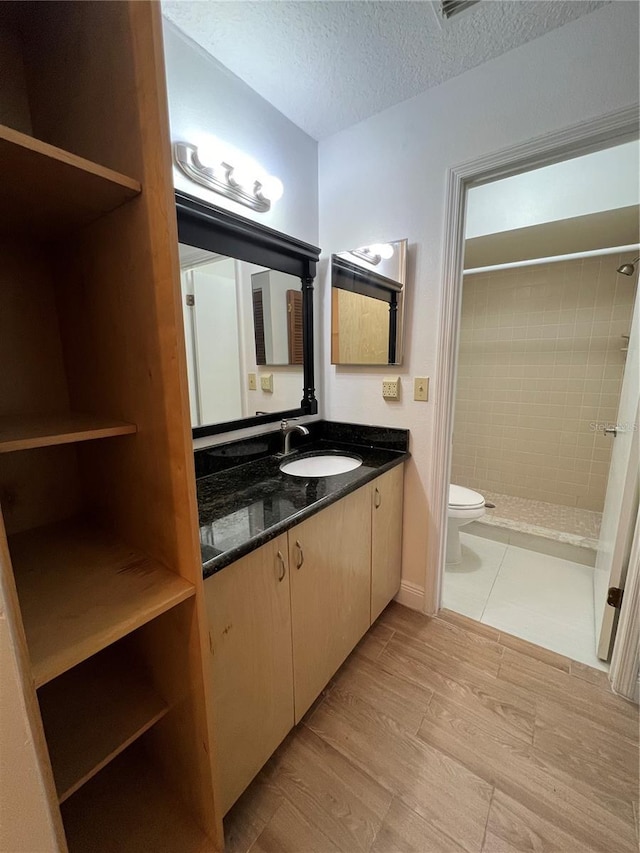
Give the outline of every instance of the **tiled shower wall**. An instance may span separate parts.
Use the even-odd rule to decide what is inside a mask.
[[[616,420],[625,357],[623,336],[629,333],[637,276],[628,277],[616,273],[617,266],[632,257],[626,254],[526,267],[464,277],[464,282],[453,447],[452,482],[476,489],[602,511],[613,439],[602,434],[602,426]]]

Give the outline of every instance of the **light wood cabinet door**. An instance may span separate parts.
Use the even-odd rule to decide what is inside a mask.
[[[284,534],[214,575],[204,583],[212,659],[213,697],[213,722],[216,735],[219,787],[223,814],[227,811],[268,759],[292,727],[294,719],[290,591],[288,573],[287,538]]]
[[[401,578],[402,544],[402,526],[404,465],[398,465],[371,483],[372,541],[371,585],[371,623],[375,620],[399,590]]]
[[[371,494],[369,488],[362,488],[288,531],[293,632],[295,719],[297,723],[369,627],[370,620]]]

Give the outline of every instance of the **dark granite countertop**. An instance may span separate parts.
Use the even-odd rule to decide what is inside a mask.
[[[197,478],[200,537],[204,578],[208,577],[390,469],[405,461],[411,454],[406,450],[339,442],[312,434],[309,440],[287,459],[293,460],[311,452],[338,451],[359,456],[362,460],[362,466],[346,473],[325,477],[301,478],[282,473],[279,469],[282,459],[271,455]]]

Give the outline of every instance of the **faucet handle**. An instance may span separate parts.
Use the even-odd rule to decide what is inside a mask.
[[[297,417],[291,417],[293,418],[282,419],[280,426],[281,431],[282,430],[287,429],[290,424],[296,422],[300,419]]]

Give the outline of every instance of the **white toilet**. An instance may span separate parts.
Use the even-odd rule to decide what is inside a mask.
[[[461,527],[485,515],[485,498],[477,492],[459,485],[451,484],[449,488],[448,515],[446,553],[446,564],[457,564],[461,562],[462,557],[459,531]]]

